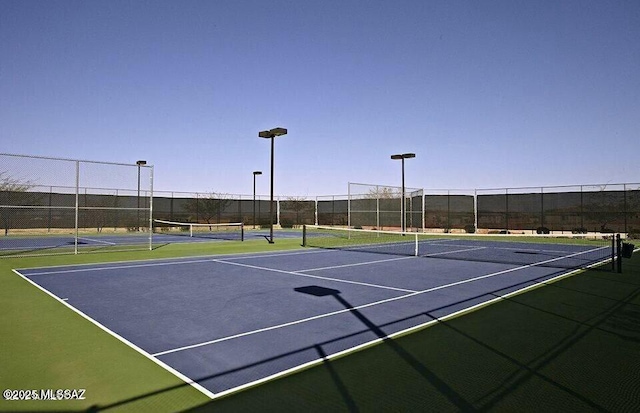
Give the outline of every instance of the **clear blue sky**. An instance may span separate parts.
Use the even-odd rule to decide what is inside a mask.
[[[400,185],[400,164],[389,156],[399,152],[415,152],[417,157],[406,162],[407,186],[431,188],[476,188],[640,181],[640,1],[597,0],[395,1],[258,1],[29,1],[0,0],[0,152],[54,156],[130,163],[143,158],[155,166],[155,189],[251,194],[253,169],[266,172],[258,181],[258,193],[269,193],[269,142],[257,137],[258,131],[282,125],[290,134],[276,140],[276,194],[307,196],[346,193],[348,181]]]

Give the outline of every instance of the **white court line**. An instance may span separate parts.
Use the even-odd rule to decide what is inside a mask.
[[[110,270],[122,268],[135,268],[183,264],[209,262],[213,259],[247,259],[293,255],[298,255],[324,253],[330,253],[330,250],[325,250],[313,249],[313,250],[294,252],[289,252],[285,249],[282,253],[274,252],[268,254],[252,253],[223,254],[219,255],[207,255],[188,257],[164,258],[157,258],[141,260],[116,261],[111,263],[103,264],[98,263],[84,264],[72,264],[41,267],[22,268],[17,270],[28,271],[35,269],[71,268],[63,270],[55,270],[36,272],[31,272],[26,276],[37,275],[47,275],[61,273],[66,273],[88,271],[93,271]]]
[[[302,277],[318,279],[329,281],[352,284],[389,290],[413,293],[417,291],[411,290],[394,287],[362,282],[319,276],[309,274],[305,274],[299,271],[289,271],[245,264],[234,262],[215,259],[211,261],[220,263],[265,271],[274,272]],[[410,258],[416,258],[414,257],[401,257],[405,259]]]
[[[489,246],[483,246],[473,247],[469,245],[457,244],[451,244],[450,242],[458,240],[441,239],[443,240],[426,240],[418,241],[419,247],[433,245],[449,247],[468,248],[467,250],[453,251],[447,253],[470,251],[477,249],[517,250],[520,251],[530,251],[554,253],[559,253],[563,254],[569,251],[524,248]],[[346,246],[342,249],[349,251],[362,251],[367,252],[368,250],[386,248],[390,246],[394,247],[398,246],[413,247],[416,242],[410,241],[399,243],[400,242],[380,243],[366,245],[362,245]],[[434,254],[419,255],[422,256],[434,256],[446,253],[432,253]],[[470,240],[473,242],[487,242],[486,240],[482,241],[476,240]],[[603,247],[590,250],[594,251]],[[531,243],[523,243],[527,245]],[[335,249],[340,250],[340,248]]]
[[[235,259],[233,260],[242,259],[247,259],[266,258],[286,256],[304,255],[311,254],[326,253],[330,253],[334,250],[320,249],[309,249],[307,250],[291,252],[287,252],[286,250],[281,253],[276,252],[267,254],[256,254],[254,253],[250,255],[234,255],[220,256],[215,258],[228,259]]]
[[[53,245],[33,245],[29,246],[25,245],[16,247],[0,247],[0,251],[12,251],[17,250],[38,249],[43,249],[56,248],[61,247],[62,244],[57,244]]]
[[[488,247],[480,246],[482,247],[478,247],[458,246],[461,247],[469,247],[465,249],[448,251],[436,253],[431,253],[423,255],[420,255],[420,257],[429,257],[443,255],[452,254],[462,252],[474,251],[477,250],[485,249]]]
[[[117,245],[117,243],[101,240],[96,239],[79,237],[78,240],[82,240],[92,242],[99,244],[113,245]]]
[[[400,298],[405,298],[419,294],[422,292],[414,292],[409,294],[359,306],[352,309],[343,309],[328,313],[318,315],[290,322],[272,326],[221,338],[168,350],[152,354],[152,356],[158,357],[164,355],[201,347],[222,342],[263,332],[274,330],[323,318],[348,312],[354,309],[359,309],[396,300]]]
[[[558,250],[534,248],[523,248],[525,245],[532,246],[532,244],[544,246],[550,245],[538,242],[512,241],[493,241],[507,244],[510,243],[518,243],[523,244],[523,247],[488,246],[484,246],[483,248],[502,250],[529,251],[548,253],[559,253],[563,254],[570,251],[564,250]],[[444,244],[448,246],[459,247],[469,247],[469,245],[455,244],[450,244],[450,242],[459,241],[457,240],[441,239],[443,240],[424,241],[423,244],[433,244],[440,245]],[[583,247],[587,248],[591,246],[588,245],[578,244],[563,244],[570,247]],[[596,251],[603,248],[608,248],[610,247],[602,247],[592,248],[582,251]],[[492,242],[488,240],[468,240],[472,242]]]
[[[150,354],[146,351],[131,342],[90,317],[67,302],[68,298],[62,299],[31,280],[14,269],[12,271],[26,281],[51,297],[61,303],[74,312],[95,325],[99,328],[112,336],[163,368],[185,382],[212,399],[216,397],[216,394],[205,388],[196,382]]]
[[[306,269],[295,271],[298,272],[320,271],[324,270],[335,269],[358,266],[374,264],[392,261],[402,260],[406,259],[415,258],[415,256],[404,256],[402,257],[371,261],[363,262],[359,263],[345,264],[333,266],[320,267],[316,268]],[[475,248],[470,248],[459,250],[428,254],[426,255],[420,255],[420,257],[426,257],[449,254],[468,251],[476,250],[486,248],[484,247],[473,247]]]
[[[156,357],[210,345],[238,338],[287,327],[348,312],[378,305],[403,299],[452,287],[516,271],[537,266],[562,259],[586,253],[583,251],[565,257],[555,258],[540,262],[513,268],[476,277],[438,286],[404,295],[361,305],[354,307],[314,316],[281,324],[245,332],[229,336],[190,345],[180,347],[152,354]]]
[[[138,268],[171,265],[176,265],[194,263],[199,263],[210,262],[212,259],[199,259],[197,260],[186,261],[154,262],[150,263],[148,262],[140,264],[119,265],[99,267],[89,267],[92,265],[101,265],[99,264],[88,264],[89,268],[79,268],[82,266],[87,266],[87,264],[81,264],[80,266],[65,270],[60,270],[36,272],[31,272],[26,275],[29,276],[34,276],[56,274],[60,274],[82,272],[87,272],[122,269]]]
[[[342,264],[338,265],[321,267],[306,269],[298,270],[294,273],[302,272],[317,271],[321,271],[325,270],[345,268],[359,266],[375,264],[410,259],[415,258],[415,256],[403,256],[401,257],[391,258],[379,260],[370,261],[362,262],[347,264]]]

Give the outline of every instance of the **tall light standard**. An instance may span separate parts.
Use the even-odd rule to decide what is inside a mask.
[[[137,193],[137,231],[140,231],[139,217],[140,213],[140,184],[141,166],[143,166],[147,164],[148,163],[144,160],[137,160],[136,164],[138,168]]]
[[[415,153],[405,153],[403,154],[399,154],[391,155],[391,160],[401,160],[402,164],[402,196],[401,211],[402,215],[401,220],[401,229],[404,233],[406,231],[406,227],[405,204],[405,172],[404,163],[405,159],[411,158],[415,158]]]
[[[262,175],[262,171],[253,171],[253,224],[254,230],[256,227],[256,176],[258,175]]]
[[[274,243],[273,238],[273,226],[274,216],[273,212],[274,198],[274,137],[281,136],[287,134],[287,129],[279,127],[268,130],[262,131],[257,135],[261,138],[271,139],[271,165],[270,188],[270,236],[268,240],[269,243]]]

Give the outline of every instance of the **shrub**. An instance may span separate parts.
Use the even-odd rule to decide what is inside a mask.
[[[545,227],[539,227],[536,229],[536,233],[539,234],[549,234],[550,232],[549,228]]]
[[[476,229],[474,225],[466,225],[464,228],[465,232],[468,233],[475,233],[476,231]]]
[[[288,219],[283,219],[285,220],[281,220],[280,224],[281,228],[291,229],[294,225],[294,223],[293,221]]]
[[[265,218],[258,220],[258,226],[262,229],[269,229],[271,228],[271,224],[269,218]]]

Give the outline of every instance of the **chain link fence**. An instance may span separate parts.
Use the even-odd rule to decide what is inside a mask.
[[[476,213],[475,190],[425,190],[425,229],[441,229],[445,232],[449,232],[453,230],[464,230],[467,232],[475,232],[476,226]]]
[[[567,186],[490,189],[468,189],[450,190],[405,188],[405,208],[407,229],[416,231],[501,232],[507,231],[540,232],[620,232],[634,234],[640,230],[640,184],[608,184]],[[277,196],[274,201],[274,224],[288,227],[312,224],[387,229],[399,229],[401,225],[402,187],[351,183],[347,195],[330,195],[313,197]],[[255,204],[251,195],[207,193],[155,192],[154,201],[154,217],[173,221],[222,223],[237,222],[267,226],[269,222],[269,197],[257,194]]]
[[[640,184],[616,184],[514,188],[477,190],[477,220],[479,228],[511,230],[534,230],[542,233],[552,231],[583,233],[589,232],[610,233],[618,232],[632,234],[640,233]]]
[[[152,184],[153,168],[148,166],[5,154],[0,154],[0,223],[4,235],[0,240],[0,256],[30,253],[41,253],[82,252],[108,248],[117,249],[124,247],[151,248]],[[111,240],[105,235],[135,235]]]
[[[0,154],[0,220],[3,236],[0,240],[0,256],[42,252],[51,253],[119,249],[125,244],[140,248],[153,248],[152,219],[193,223],[229,223],[242,222],[249,227],[268,227],[271,223],[269,197],[264,195],[241,195],[212,192],[153,191],[153,170],[152,166],[4,154]],[[640,183],[458,190],[405,188],[403,200],[401,187],[381,185],[350,183],[347,195],[332,195],[312,197],[282,196],[275,197],[273,223],[284,228],[293,228],[309,224],[385,229],[399,229],[402,225],[402,208],[404,203],[406,228],[413,231],[502,232],[523,232],[624,233],[637,238],[640,232]],[[26,237],[38,237],[39,241],[28,244]],[[129,237],[109,238],[110,234]]]
[[[423,214],[424,206],[423,189],[404,187],[404,194],[402,187],[356,183],[349,183],[348,197],[349,221],[349,226],[357,228],[401,229],[403,217],[402,213],[404,202],[405,226],[407,230],[420,230],[424,228]]]

